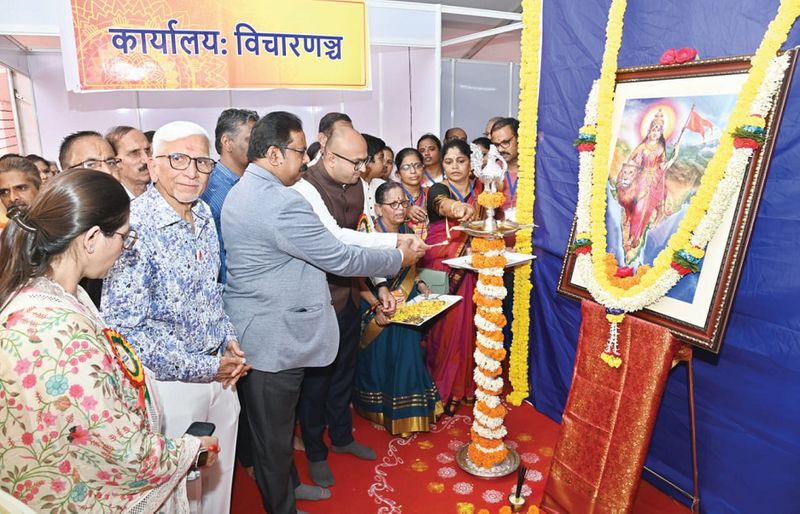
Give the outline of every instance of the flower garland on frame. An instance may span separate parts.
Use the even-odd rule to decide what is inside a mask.
[[[533,207],[535,199],[535,156],[537,132],[540,56],[542,0],[522,0],[522,18],[520,87],[518,154],[519,176],[516,206],[517,221],[521,224],[533,224]],[[512,405],[519,406],[529,395],[528,357],[529,347],[531,285],[531,262],[516,267],[514,274],[512,337],[509,362],[509,377],[513,390],[505,399]],[[516,236],[516,251],[523,253],[532,253],[532,229],[526,229],[518,232]]]
[[[605,307],[610,325],[608,342],[600,358],[611,367],[620,367],[622,361],[617,344],[618,324],[622,322],[626,313],[641,309],[663,297],[685,274],[698,271],[706,246],[714,235],[728,207],[737,196],[753,153],[764,141],[764,118],[771,109],[788,63],[788,55],[774,57],[800,13],[800,2],[782,1],[751,63],[751,68],[714,156],[707,166],[700,184],[677,230],[649,269],[642,267],[634,274],[627,268],[609,269],[605,228],[606,188],[609,173],[610,125],[612,116],[617,57],[621,41],[626,0],[613,0],[609,13],[607,39],[600,79],[594,84],[587,100],[584,123],[575,142],[579,152],[579,190],[577,210],[576,235],[572,248],[576,254],[576,267],[592,297]]]

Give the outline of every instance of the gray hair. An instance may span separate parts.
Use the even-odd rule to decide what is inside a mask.
[[[218,118],[215,130],[215,149],[220,156],[222,152],[222,144],[221,140],[224,134],[232,137],[236,134],[241,126],[252,121],[254,123],[259,120],[259,115],[253,110],[231,108],[223,111]]]
[[[199,135],[205,138],[207,146],[210,141],[208,133],[205,129],[196,123],[185,121],[175,121],[164,125],[156,131],[153,137],[152,150],[153,155],[157,155],[161,153],[162,147],[168,143],[191,136]]]

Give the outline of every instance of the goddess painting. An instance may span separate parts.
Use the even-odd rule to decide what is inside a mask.
[[[679,141],[674,145],[672,156],[667,160],[667,149],[664,134],[664,114],[659,110],[653,117],[644,140],[633,150],[623,164],[616,180],[617,201],[622,208],[621,226],[623,247],[626,265],[634,261],[644,245],[645,236],[648,230],[655,227],[666,216],[673,214],[666,209],[667,192],[665,178],[667,170],[674,164],[678,157],[680,146]]]

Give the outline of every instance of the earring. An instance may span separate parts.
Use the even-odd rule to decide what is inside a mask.
[[[87,253],[89,254],[93,254],[94,252],[94,246],[89,246],[91,247],[87,247]]]

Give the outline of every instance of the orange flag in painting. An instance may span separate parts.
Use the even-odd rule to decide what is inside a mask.
[[[708,129],[710,130],[713,129],[713,123],[709,120],[701,116],[693,109],[690,114],[686,125],[686,129],[696,133],[700,134],[704,142],[705,140],[705,130]]]

